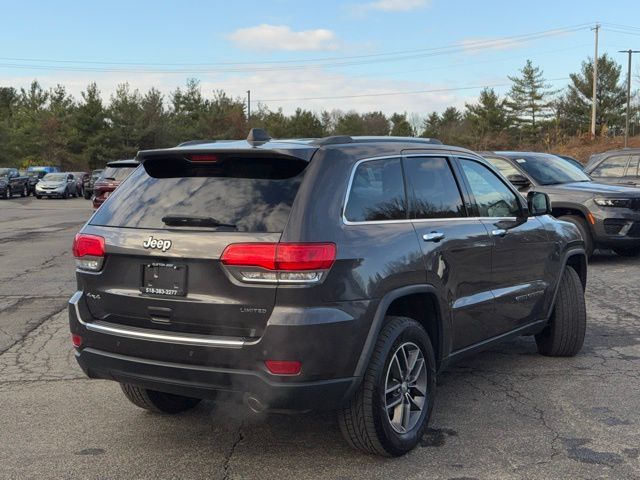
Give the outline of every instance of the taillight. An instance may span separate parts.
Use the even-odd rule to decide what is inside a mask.
[[[105,252],[105,241],[103,237],[85,234],[77,234],[74,239],[72,251],[75,258],[77,267],[84,270],[93,271],[98,271],[102,268]]]
[[[243,281],[250,282],[291,283],[315,283],[320,281],[324,273],[331,268],[336,258],[336,246],[332,243],[244,243],[242,244],[232,244],[226,247],[221,257],[221,261],[224,265],[237,268]]]

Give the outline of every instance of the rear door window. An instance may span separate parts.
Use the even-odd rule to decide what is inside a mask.
[[[214,163],[199,163],[176,159],[148,160],[127,179],[96,212],[91,223],[97,225],[136,228],[163,229],[198,229],[246,232],[282,232],[288,219],[291,208],[302,180],[307,161],[285,158],[265,158],[225,157]],[[175,220],[186,219],[183,225]]]
[[[464,204],[454,176],[446,158],[442,157],[406,157],[404,162],[410,206],[410,217],[416,219],[441,218],[449,218],[466,216]]]
[[[629,157],[626,155],[623,156],[615,156],[605,159],[591,174],[596,177],[615,178],[624,177]]]
[[[135,169],[134,167],[107,167],[100,176],[100,180],[121,181],[127,178]]]
[[[400,158],[364,161],[357,166],[352,180],[345,210],[345,217],[347,221],[355,222],[407,219],[407,205],[404,186],[402,167]]]

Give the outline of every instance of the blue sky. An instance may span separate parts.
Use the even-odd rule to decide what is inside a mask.
[[[637,12],[637,2],[567,1],[430,0],[270,1],[199,1],[139,0],[99,2],[60,0],[54,2],[0,1],[4,19],[0,31],[0,85],[23,87],[36,77],[47,88],[61,82],[76,96],[90,82],[95,81],[107,98],[121,82],[143,91],[154,85],[166,94],[192,77],[200,79],[205,96],[220,88],[237,97],[251,89],[253,104],[263,100],[270,107],[291,111],[299,106],[318,111],[323,109],[403,111],[421,114],[474,100],[483,85],[496,85],[497,92],[506,93],[508,80],[530,58],[542,68],[555,87],[565,86],[569,73],[579,70],[581,61],[593,55],[593,34],[588,25],[603,22],[599,49],[626,63],[626,56],[616,52],[621,49],[640,48],[640,17],[629,12]]]

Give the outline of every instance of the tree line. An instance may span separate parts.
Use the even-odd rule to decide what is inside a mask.
[[[543,71],[529,60],[511,79],[511,88],[503,98],[490,88],[482,90],[476,102],[466,104],[464,108],[449,107],[441,113],[433,112],[424,116],[395,113],[387,115],[380,111],[364,112],[334,110],[317,112],[299,108],[289,115],[261,104],[248,118],[245,100],[231,97],[221,90],[213,92],[211,98],[205,97],[197,80],[192,79],[166,96],[153,87],[143,94],[122,83],[106,102],[95,83],[90,84],[77,100],[62,85],[46,90],[36,80],[27,88],[0,87],[0,165],[26,166],[34,164],[58,165],[65,169],[97,168],[114,159],[132,158],[138,150],[174,146],[183,141],[194,139],[244,139],[250,127],[265,128],[273,138],[323,137],[329,135],[388,135],[434,137],[446,143],[464,146],[475,150],[528,148],[548,149],[561,144],[569,138],[587,134],[590,130],[593,61],[589,59],[582,63],[580,71],[571,74],[569,84],[563,90],[554,90],[545,79]],[[599,58],[596,124],[598,135],[619,134],[623,128],[626,103],[626,79],[621,77],[621,65],[605,54]],[[636,130],[638,106],[634,104],[634,130]]]

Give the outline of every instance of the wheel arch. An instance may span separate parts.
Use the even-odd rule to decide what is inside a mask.
[[[560,280],[564,274],[566,268],[571,267],[577,272],[583,287],[583,292],[586,287],[587,277],[587,258],[585,250],[582,248],[573,248],[565,252],[559,271],[559,274],[556,281],[552,298],[548,308],[548,311],[546,316],[547,320],[551,317],[555,304],[560,284]]]
[[[378,305],[361,354],[357,364],[354,376],[361,378],[364,374],[372,354],[379,333],[384,325],[386,315],[406,316],[415,320],[423,326],[429,335],[436,359],[436,366],[439,368],[445,355],[446,337],[448,333],[445,322],[447,315],[440,297],[436,288],[429,284],[422,284],[402,287],[391,291],[384,295]]]

